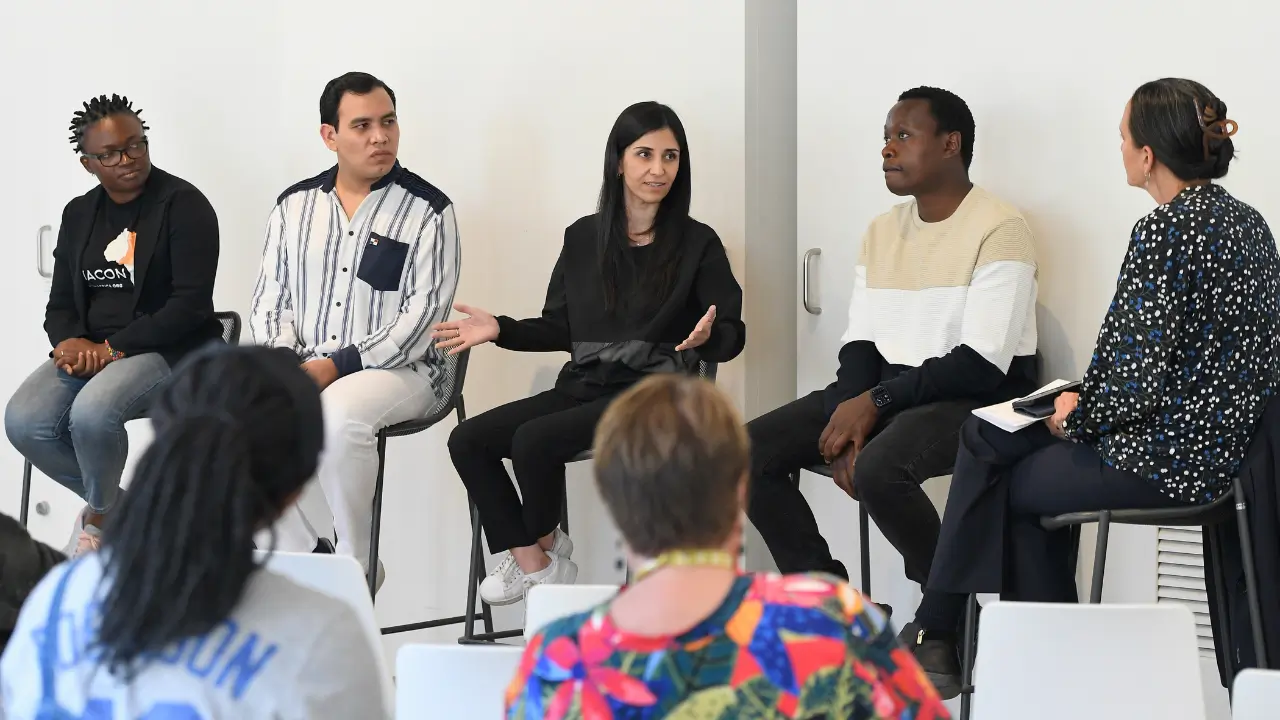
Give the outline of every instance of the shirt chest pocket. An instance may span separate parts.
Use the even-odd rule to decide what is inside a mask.
[[[357,271],[357,277],[376,291],[394,291],[399,289],[409,248],[407,244],[379,234],[371,232],[362,254]]]

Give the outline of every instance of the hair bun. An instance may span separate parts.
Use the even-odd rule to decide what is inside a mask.
[[[1203,135],[1204,167],[1204,176],[1215,179],[1226,176],[1230,161],[1234,158],[1234,145],[1231,139],[1238,130],[1238,124],[1227,116],[1227,105],[1219,98],[1212,95],[1199,112],[1199,120]],[[1197,99],[1197,107],[1201,103]]]

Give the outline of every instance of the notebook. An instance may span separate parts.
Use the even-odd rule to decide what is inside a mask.
[[[1026,398],[1016,398],[1006,402],[973,410],[974,415],[987,422],[1008,432],[1016,432],[1042,421],[1042,418],[1031,417],[1018,412],[1013,409],[1014,403]],[[1037,390],[1028,397],[1069,387],[1077,382],[1074,381],[1058,379]]]

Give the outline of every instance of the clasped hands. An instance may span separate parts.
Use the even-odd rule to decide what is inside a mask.
[[[69,338],[58,344],[53,351],[55,367],[70,375],[83,378],[92,377],[113,361],[105,343],[96,343],[84,338]]]
[[[871,397],[869,390],[838,405],[818,440],[819,450],[823,458],[832,468],[834,483],[850,496],[854,498],[853,473],[857,457],[862,450],[879,420],[879,411]]]

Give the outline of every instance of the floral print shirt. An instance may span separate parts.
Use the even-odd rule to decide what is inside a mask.
[[[910,652],[900,646],[883,613],[846,584],[825,576],[758,574],[740,576],[720,607],[690,631],[678,636],[638,636],[615,628],[607,605],[554,622],[531,640],[506,695],[507,720],[681,719],[685,720],[795,718],[842,720],[936,720],[950,717]]]
[[[1222,495],[1239,469],[1257,422],[1275,386],[1279,346],[1280,267],[1275,241],[1262,215],[1218,185],[1208,184],[1188,188],[1135,224],[1114,295],[1083,382],[1077,409],[1066,419],[1066,435],[1094,446],[1108,465],[1139,474],[1170,497],[1190,503],[1207,503]]]

